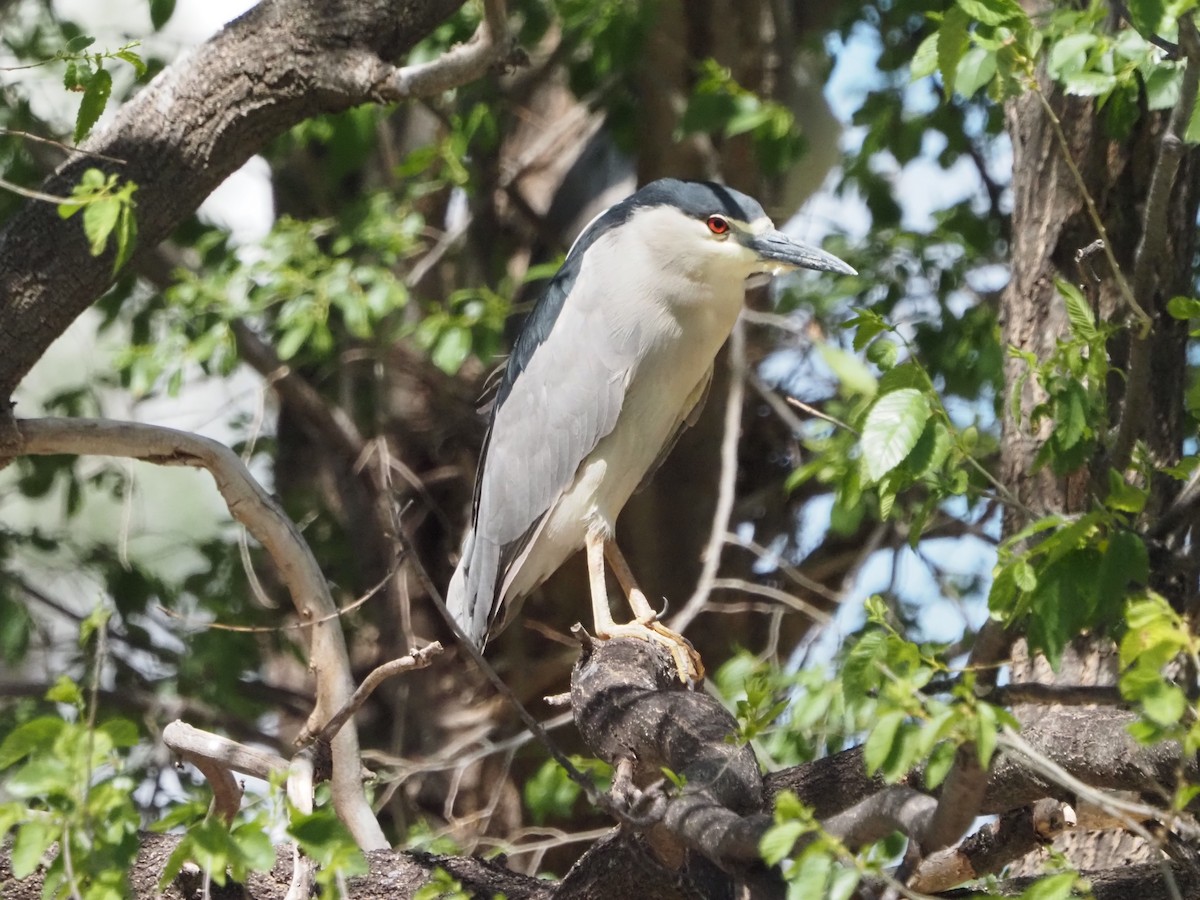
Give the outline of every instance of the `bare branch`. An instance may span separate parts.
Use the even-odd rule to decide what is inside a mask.
[[[310,663],[316,675],[316,699],[309,723],[324,723],[346,704],[354,690],[344,638],[329,589],[313,555],[291,520],[250,474],[236,454],[215,441],[192,434],[145,424],[83,419],[17,420],[14,455],[78,454],[103,455],[137,459],[161,465],[178,465],[206,469],[212,476],[230,512],[259,541],[275,563],[302,620],[319,623],[311,628]],[[333,741],[333,793],[335,807],[364,850],[389,846],[362,791],[357,732],[352,728],[343,728]]]
[[[465,44],[455,47],[432,61],[394,69],[375,87],[374,95],[382,101],[398,101],[435,95],[480,78],[493,66],[525,64],[525,55],[515,51],[508,34],[505,9],[503,0],[484,0],[485,16],[470,40]]]
[[[1013,811],[982,827],[958,846],[935,853],[924,860],[908,883],[909,887],[922,893],[935,894],[966,882],[999,872],[1005,865],[1050,842],[1056,836],[1076,826],[1076,816],[1071,806],[1054,799],[1045,798],[1032,806]]]
[[[1153,303],[1163,255],[1166,249],[1168,211],[1179,166],[1186,146],[1184,136],[1195,105],[1200,79],[1200,36],[1191,15],[1183,15],[1178,22],[1180,39],[1187,61],[1179,96],[1161,140],[1143,213],[1141,237],[1134,260],[1133,293],[1153,316],[1157,311]],[[1152,345],[1149,334],[1145,332],[1133,336],[1130,351],[1125,397],[1115,439],[1110,455],[1110,465],[1120,472],[1128,466],[1134,445],[1143,428],[1148,393],[1151,389]]]
[[[240,743],[195,728],[177,720],[167,725],[162,734],[163,743],[176,755],[199,770],[209,783],[213,791],[212,811],[230,824],[239,809],[243,791],[231,772],[239,772],[265,780],[288,769],[288,761],[277,755],[251,749]]]
[[[741,434],[741,420],[744,403],[746,366],[744,329],[739,320],[734,327],[729,340],[729,365],[731,373],[724,418],[724,432],[721,447],[721,466],[718,481],[718,493],[709,540],[702,554],[702,569],[694,592],[682,609],[666,625],[681,634],[701,611],[708,601],[719,566],[725,536],[734,504],[738,450]]]
[[[434,657],[441,654],[444,649],[440,642],[435,641],[407,655],[382,664],[373,670],[363,681],[353,695],[342,708],[314,735],[304,739],[329,742],[345,723],[362,705],[379,685],[389,678],[410,671],[427,667],[432,663]]]

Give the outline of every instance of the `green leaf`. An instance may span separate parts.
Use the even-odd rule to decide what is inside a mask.
[[[1187,707],[1187,698],[1180,687],[1164,680],[1158,682],[1153,689],[1143,693],[1138,697],[1145,715],[1154,723],[1164,726],[1174,725],[1180,721]]]
[[[868,346],[866,355],[868,360],[884,370],[888,370],[895,366],[898,355],[898,348],[894,341],[882,338],[875,341]]]
[[[59,676],[55,683],[46,692],[45,699],[52,702],[68,704],[78,707],[82,707],[83,697],[77,684],[68,676],[64,674]]]
[[[857,869],[846,866],[839,866],[834,868],[831,879],[826,892],[825,900],[848,900],[852,897],[861,877],[861,873]]]
[[[939,32],[935,31],[925,37],[916,50],[910,63],[910,77],[914,82],[922,78],[928,77],[938,70]]]
[[[759,854],[768,865],[776,865],[789,856],[798,838],[808,830],[802,822],[793,820],[774,825],[765,832],[759,842]]]
[[[18,880],[26,878],[40,866],[43,855],[60,835],[60,827],[47,821],[36,820],[24,824],[17,830],[11,853],[11,864],[13,876]]]
[[[137,745],[139,738],[138,727],[130,720],[123,718],[115,718],[107,721],[98,726],[98,731],[108,736],[114,747],[131,747]]]
[[[1135,28],[1143,35],[1148,36],[1156,35],[1161,27],[1166,8],[1165,0],[1129,0],[1126,5],[1130,19]]]
[[[121,201],[113,196],[106,196],[85,205],[83,213],[83,227],[89,242],[91,255],[98,256],[103,253],[109,237],[117,223],[121,212]]]
[[[1041,879],[1024,891],[1020,896],[1020,900],[1068,900],[1073,890],[1077,877],[1073,871],[1054,875]]]
[[[1113,469],[1109,469],[1108,476],[1109,487],[1108,494],[1105,498],[1105,505],[1110,509],[1135,515],[1140,514],[1148,500],[1148,492],[1144,489],[1127,482],[1124,477]]]
[[[958,6],[962,9],[972,18],[984,25],[996,26],[1020,20],[1027,21],[1024,11],[1014,0],[957,0]]]
[[[136,53],[131,50],[125,49],[116,52],[115,56],[130,64],[135,70],[136,76],[140,79],[147,71],[147,66],[143,59]]]
[[[968,46],[969,39],[968,32],[969,18],[965,10],[960,6],[954,6],[946,11],[941,26],[938,31],[937,46],[937,64],[943,80],[945,94],[947,98],[953,96],[958,66]]]
[[[78,54],[94,44],[96,39],[93,37],[85,35],[78,35],[68,41],[65,48],[66,54]]]
[[[826,888],[832,875],[833,863],[832,859],[818,848],[814,846],[801,855],[794,870],[789,875],[789,895],[805,898],[825,898]]]
[[[822,359],[838,379],[844,392],[848,395],[874,396],[877,390],[877,380],[865,364],[856,356],[830,344],[819,344],[818,350]]]
[[[150,15],[152,25],[155,31],[161,30],[173,14],[177,0],[150,0]]]
[[[50,748],[66,726],[66,722],[60,718],[46,716],[33,719],[19,726],[9,733],[0,744],[0,770],[10,767],[32,753]]]
[[[996,54],[980,47],[973,47],[964,54],[959,64],[956,79],[956,85],[959,95],[965,98],[970,98],[993,79],[996,73]]]
[[[98,605],[86,616],[80,624],[78,641],[81,648],[86,646],[93,634],[104,629],[112,615],[112,611],[104,605]]]
[[[889,328],[888,323],[879,315],[870,310],[862,308],[855,308],[857,315],[846,321],[845,326],[855,328],[852,345],[855,352],[861,352],[875,337]]]
[[[1198,95],[1196,102],[1191,113],[1185,135],[1185,141],[1190,144],[1195,144],[1200,143],[1200,95]]]
[[[116,229],[117,239],[117,245],[114,263],[114,273],[123,267],[130,257],[136,245],[137,228],[136,219],[132,210],[132,202],[122,204],[121,212]]]
[[[1114,75],[1098,72],[1089,71],[1076,73],[1069,76],[1064,80],[1064,88],[1067,94],[1079,96],[1099,96],[1109,94],[1117,84],[1117,80]]]
[[[77,144],[88,134],[105,109],[112,90],[112,78],[106,69],[98,69],[88,83],[77,115],[74,136],[74,140]]]
[[[905,388],[883,395],[873,405],[864,424],[861,442],[866,473],[871,482],[877,482],[906,458],[915,446],[932,412],[925,394],[915,388]]]
[[[1058,276],[1055,280],[1055,286],[1060,296],[1064,299],[1070,324],[1073,332],[1077,337],[1090,343],[1094,342],[1098,337],[1095,321],[1091,307],[1078,287]]]
[[[1167,312],[1174,318],[1187,321],[1194,318],[1200,318],[1200,300],[1186,296],[1174,296],[1167,302]]]
[[[1034,591],[1037,586],[1037,577],[1035,571],[1026,558],[1022,557],[1014,561],[1011,568],[1013,581],[1020,590],[1028,593]]]
[[[944,781],[956,757],[957,749],[954,744],[947,740],[938,744],[934,749],[925,768],[924,779],[927,789],[933,790]]]
[[[903,710],[891,710],[880,717],[872,729],[864,745],[863,754],[868,774],[873,775],[881,769],[892,752],[900,726],[906,716]]]
[[[457,374],[470,352],[471,348],[471,334],[468,329],[458,326],[450,326],[443,331],[433,349],[430,356],[431,361],[443,371],[450,375]]]
[[[915,479],[934,474],[941,470],[952,449],[953,443],[948,430],[941,420],[931,417],[908,458],[908,468]]]
[[[63,765],[61,761],[50,756],[36,756],[12,774],[4,784],[8,795],[24,799],[31,798],[44,798],[51,794],[69,792],[73,786],[73,775],[69,767]]]
[[[529,810],[535,824],[544,825],[549,819],[568,817],[582,789],[570,778],[565,770],[553,759],[547,759],[533,776],[526,781],[523,791],[525,805]]]
[[[1055,80],[1060,80],[1069,74],[1082,70],[1086,61],[1088,51],[1100,41],[1099,35],[1087,32],[1068,34],[1053,45],[1048,56],[1047,67],[1048,74]]]

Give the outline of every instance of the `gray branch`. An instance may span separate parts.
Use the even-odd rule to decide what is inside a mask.
[[[193,434],[145,424],[101,420],[49,419],[16,421],[13,455],[78,454],[133,458],[160,465],[180,465],[208,470],[232,515],[262,545],[276,565],[302,621],[314,623],[311,627],[310,660],[316,679],[316,698],[308,729],[319,729],[346,705],[355,691],[346,646],[335,606],[321,570],[297,528],[270,495],[256,482],[237,455],[217,442]],[[389,846],[362,791],[357,730],[345,726],[331,742],[334,759],[332,784],[335,807],[364,850]]]

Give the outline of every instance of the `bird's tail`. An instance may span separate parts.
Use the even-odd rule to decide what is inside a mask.
[[[494,542],[479,538],[471,529],[464,540],[460,561],[447,590],[447,606],[450,613],[472,642],[482,650],[487,641],[494,602],[499,561],[499,548]]]

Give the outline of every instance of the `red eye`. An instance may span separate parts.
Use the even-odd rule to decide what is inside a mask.
[[[730,224],[725,218],[719,215],[712,215],[707,220],[707,225],[710,231],[716,235],[722,235],[726,233],[730,230]]]

